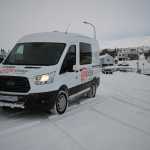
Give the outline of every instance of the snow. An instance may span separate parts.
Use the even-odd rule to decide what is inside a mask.
[[[29,112],[25,110],[21,111],[17,110],[5,110],[0,109],[0,150],[6,150],[10,149],[13,150],[50,150],[48,149],[58,150],[62,149],[67,150],[104,150],[134,150],[132,149],[141,150],[149,150],[150,146],[150,81],[150,77],[145,75],[133,73],[124,73],[116,72],[112,75],[101,75],[101,84],[98,89],[96,97],[91,99],[79,98],[71,102],[70,106],[64,115],[51,115],[41,112]]]

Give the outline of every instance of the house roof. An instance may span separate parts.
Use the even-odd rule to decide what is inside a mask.
[[[99,56],[100,60],[102,58],[110,57],[113,58],[111,55],[107,54]]]

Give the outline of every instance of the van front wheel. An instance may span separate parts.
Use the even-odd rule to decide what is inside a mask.
[[[59,91],[56,97],[55,103],[51,111],[53,113],[58,114],[62,114],[66,111],[68,104],[68,97],[66,92],[64,91]]]
[[[87,97],[90,98],[91,98],[95,97],[97,88],[96,84],[92,84],[90,87],[90,89],[88,93],[87,92]]]

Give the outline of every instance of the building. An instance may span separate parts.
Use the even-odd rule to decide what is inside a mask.
[[[108,66],[112,66],[114,63],[114,58],[108,54],[103,55],[99,56],[100,64],[102,67]]]
[[[137,60],[138,58],[138,54],[139,56],[138,52],[140,52],[140,49],[134,48],[129,48],[129,50],[128,54],[129,60]]]
[[[5,50],[3,49],[1,49],[0,52],[0,57],[4,58],[5,56],[6,58],[7,54]]]
[[[125,61],[129,59],[128,56],[128,49],[126,48],[119,48],[121,49],[117,49],[117,56],[119,61]]]
[[[1,49],[0,52],[0,64],[2,61],[7,55],[6,51],[3,49]]]
[[[101,51],[99,55],[101,56],[102,55],[108,54],[114,58],[117,56],[117,49],[105,49],[101,50]]]

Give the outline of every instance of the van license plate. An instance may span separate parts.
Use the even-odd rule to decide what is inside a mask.
[[[18,97],[16,96],[8,96],[0,95],[0,100],[5,101],[15,102],[18,101]]]

